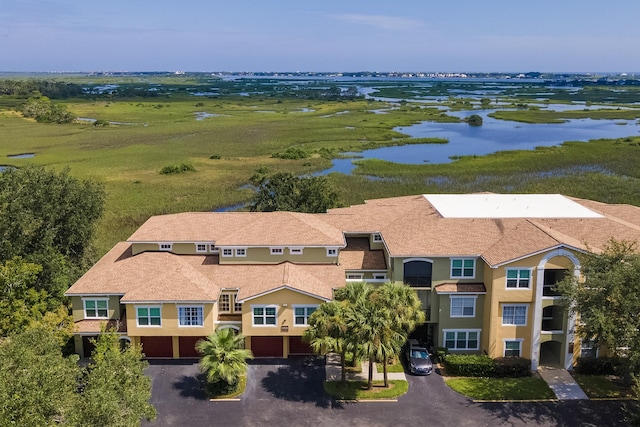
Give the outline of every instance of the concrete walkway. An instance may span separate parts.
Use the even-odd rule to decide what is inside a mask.
[[[567,370],[560,368],[545,366],[538,367],[538,372],[542,378],[546,381],[559,400],[585,400],[589,399],[587,396]]]
[[[326,364],[325,368],[326,372],[326,381],[337,381],[341,380],[341,374],[340,355],[335,353],[331,353],[326,355]],[[353,372],[347,372],[346,376],[348,380],[361,380],[368,381],[368,375],[369,361],[362,361],[362,372],[355,373]],[[387,376],[389,380],[406,380],[405,373],[388,372]],[[373,380],[375,381],[384,379],[384,373],[378,373],[374,363],[373,370]]]

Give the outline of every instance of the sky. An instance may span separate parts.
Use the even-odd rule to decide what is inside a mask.
[[[595,1],[591,0],[384,0],[226,0],[0,0],[0,71],[276,71],[529,72],[640,72],[640,32],[637,21],[640,14],[640,0]]]

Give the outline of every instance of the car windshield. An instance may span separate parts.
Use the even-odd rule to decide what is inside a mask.
[[[428,353],[425,351],[427,350],[419,349],[415,349],[411,350],[411,358],[415,358],[426,359],[428,358]]]

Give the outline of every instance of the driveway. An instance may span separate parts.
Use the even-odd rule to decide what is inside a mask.
[[[375,402],[345,403],[333,401],[323,393],[322,383],[325,374],[322,360],[310,365],[304,363],[304,359],[264,359],[251,361],[248,373],[247,389],[239,401],[210,402],[199,389],[197,364],[193,362],[175,361],[153,361],[146,373],[153,378],[152,401],[159,414],[156,422],[142,422],[146,426],[251,426],[259,424],[314,426],[391,426],[418,425],[441,426],[618,426],[625,425],[622,403],[613,401],[578,401],[515,403],[475,403],[449,389],[437,373],[424,377],[408,376],[409,392],[394,402]]]

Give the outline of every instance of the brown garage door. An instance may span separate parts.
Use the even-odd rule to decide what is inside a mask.
[[[172,341],[172,337],[141,337],[142,350],[146,357],[173,357]]]
[[[289,336],[289,355],[308,355],[313,354],[311,347],[307,343],[302,340],[302,337],[296,336]]]
[[[97,339],[97,336],[82,336],[83,350],[83,357],[87,358],[92,356],[91,352],[92,353],[95,348],[95,345],[91,340]]]
[[[276,337],[257,337],[253,336],[255,337],[251,337],[251,349],[253,353],[254,357],[283,357],[283,337],[278,336]]]
[[[194,336],[196,337],[188,336],[179,336],[179,354],[181,358],[198,358],[202,356],[196,351],[195,346],[198,341],[206,337]]]

